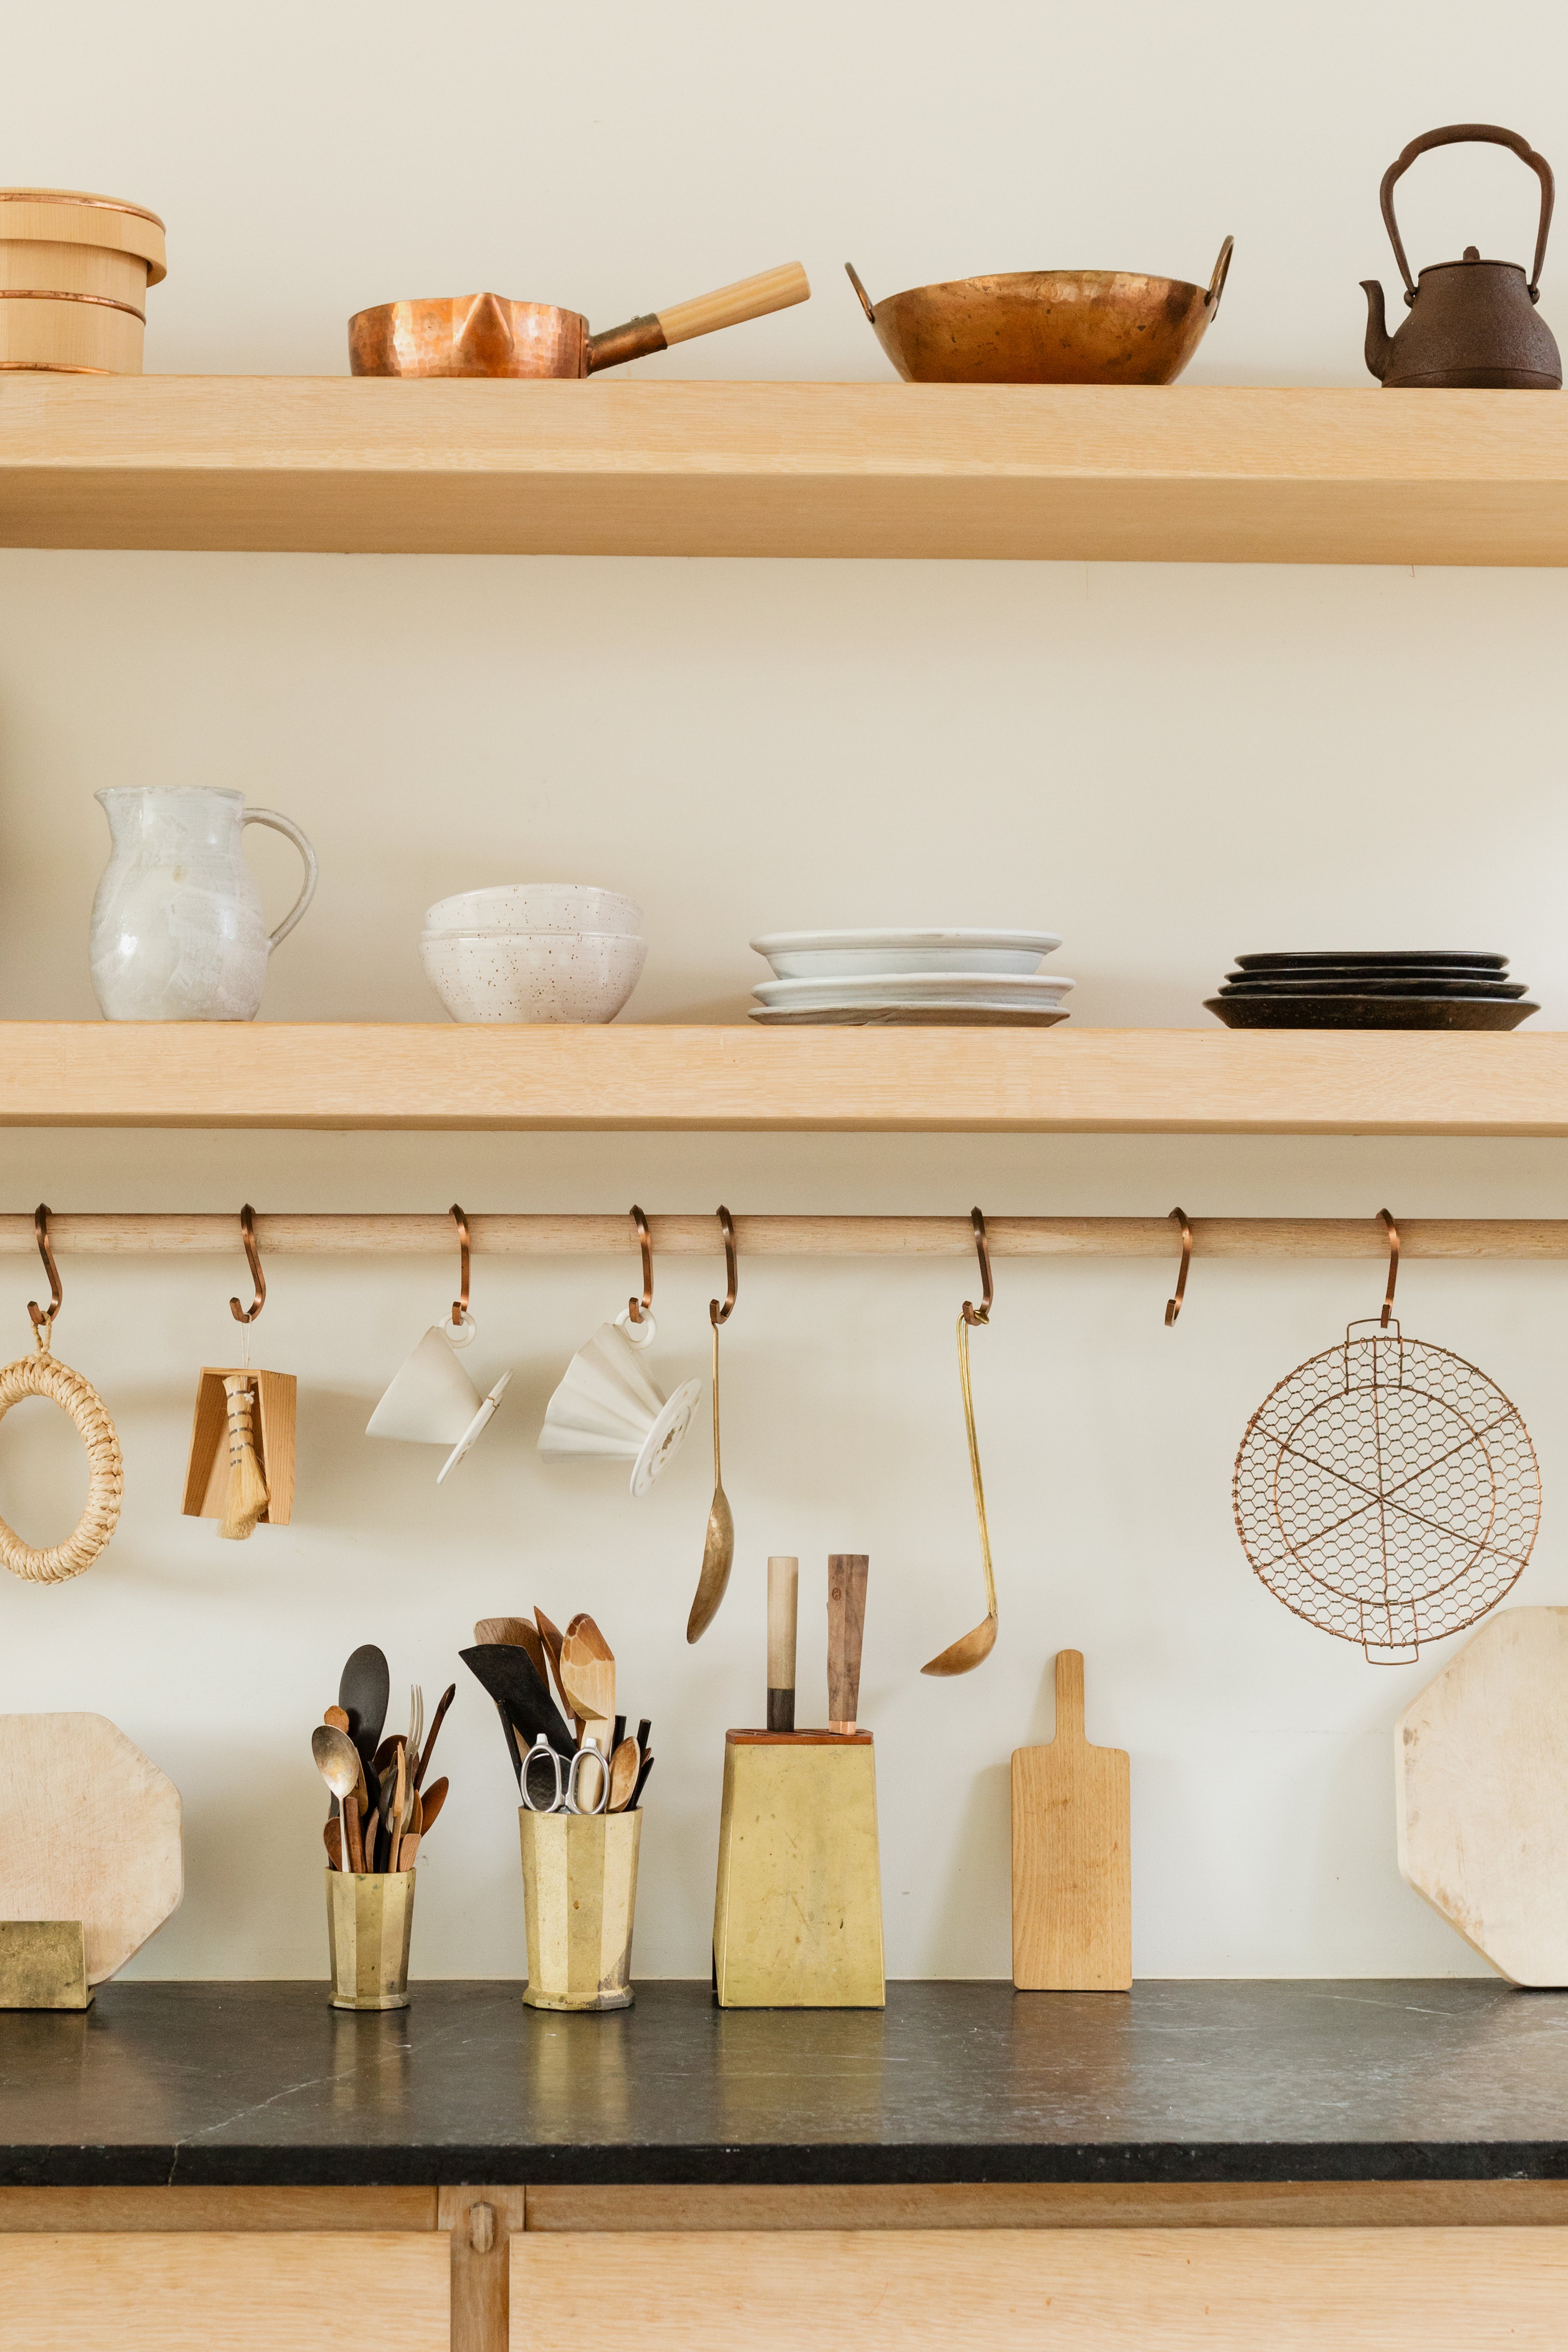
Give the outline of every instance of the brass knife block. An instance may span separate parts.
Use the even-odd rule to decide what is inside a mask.
[[[726,1741],[714,1934],[714,1986],[721,2006],[824,2008],[886,2006],[873,1740],[869,1732],[730,1730]]]
[[[95,1996],[87,1980],[84,1926],[79,1920],[0,1920],[0,2011],[86,2011]]]

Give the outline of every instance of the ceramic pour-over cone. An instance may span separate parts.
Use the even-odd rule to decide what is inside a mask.
[[[431,1325],[403,1365],[376,1406],[366,1427],[370,1436],[440,1444],[451,1449],[436,1482],[440,1485],[470,1448],[492,1416],[511,1377],[509,1370],[483,1399],[453,1352],[455,1345],[468,1345],[476,1328],[471,1317],[465,1317],[462,1326]]]
[[[547,1409],[537,1448],[546,1460],[560,1461],[590,1457],[630,1460],[632,1496],[644,1496],[683,1439],[701,1393],[699,1381],[684,1381],[666,1401],[651,1380],[639,1356],[656,1336],[651,1315],[632,1327],[624,1310],[615,1322],[603,1324],[573,1359]]]

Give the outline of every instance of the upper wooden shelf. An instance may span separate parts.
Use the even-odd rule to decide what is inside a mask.
[[[1568,1032],[1506,1035],[1297,1032],[830,1028],[763,1031],[752,1026],[525,1026],[41,1024],[0,1024],[0,1125],[225,1129],[593,1129],[1327,1133],[1568,1136]]]
[[[1181,387],[1159,389],[621,381],[511,383],[210,377],[87,378],[26,373],[0,377],[0,545],[127,549],[1557,565],[1568,562],[1568,400],[1500,393]]]

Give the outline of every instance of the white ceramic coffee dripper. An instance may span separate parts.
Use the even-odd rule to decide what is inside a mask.
[[[466,1309],[457,1326],[447,1322],[431,1325],[407,1358],[374,1409],[366,1429],[370,1436],[444,1445],[451,1450],[436,1480],[438,1486],[465,1456],[492,1417],[512,1375],[508,1370],[483,1399],[453,1350],[470,1345],[478,1327]]]
[[[630,1491],[635,1498],[646,1494],[683,1439],[701,1393],[700,1381],[687,1380],[666,1401],[651,1380],[640,1357],[657,1337],[653,1317],[646,1311],[634,1324],[628,1308],[596,1330],[574,1357],[549,1403],[537,1447],[546,1461],[604,1458],[631,1461]]]

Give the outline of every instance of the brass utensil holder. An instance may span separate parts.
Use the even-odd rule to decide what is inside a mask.
[[[714,1930],[714,1986],[721,2006],[823,2008],[886,2006],[873,1741],[869,1732],[732,1730],[727,1733]]]
[[[552,2011],[606,2011],[627,2008],[635,1999],[629,1979],[642,1815],[641,1808],[611,1814],[537,1813],[521,1807],[519,1816],[526,1917],[528,1983],[521,1999],[528,2005]]]
[[[79,1920],[0,1920],[0,2011],[86,2011],[95,1996],[87,1980],[84,1925]]]
[[[332,1982],[331,2007],[360,2011],[394,2011],[408,2006],[407,1981],[416,1877],[414,1869],[395,1874],[354,1874],[329,1868],[325,1871],[329,1939]]]

